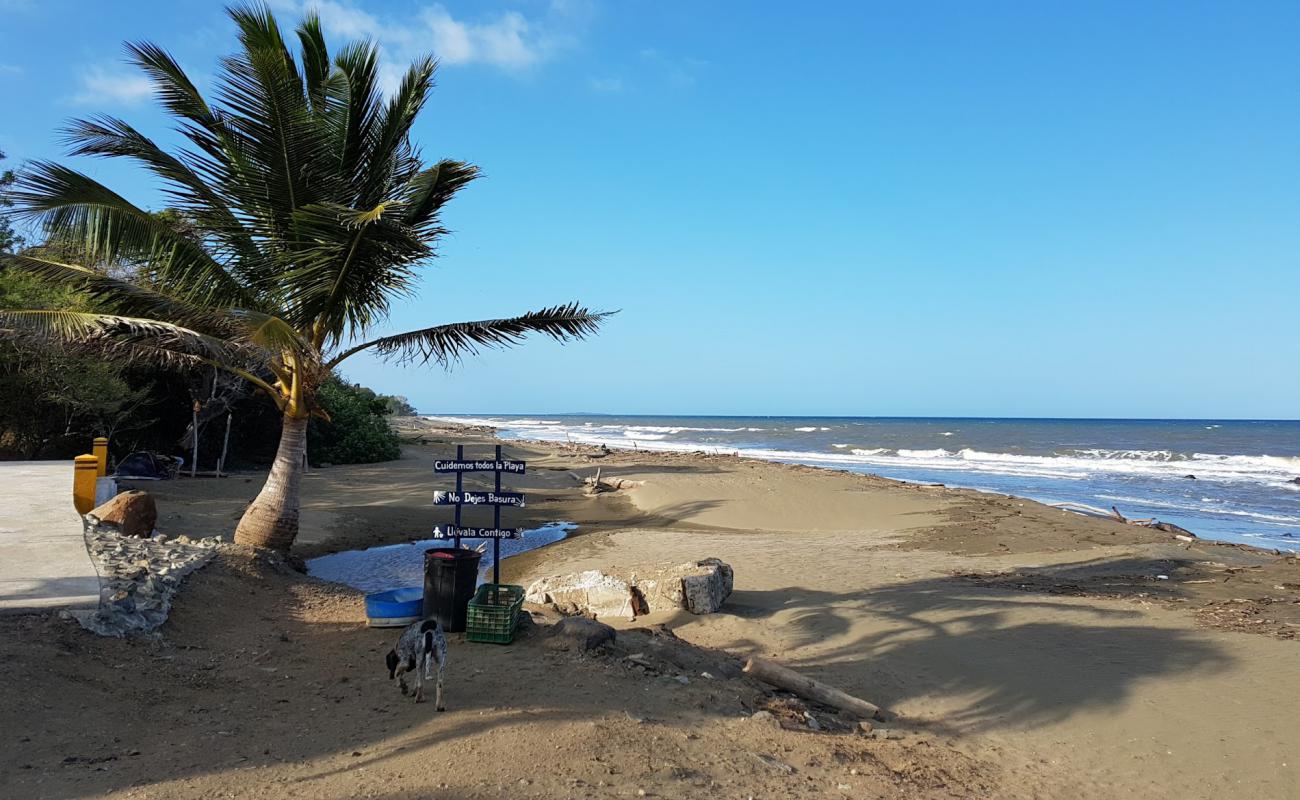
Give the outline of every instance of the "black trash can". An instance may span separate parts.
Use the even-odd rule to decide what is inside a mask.
[[[466,627],[467,608],[476,588],[481,554],[475,550],[462,548],[433,548],[425,551],[425,569],[423,607],[423,618],[437,620],[445,632],[463,632]]]

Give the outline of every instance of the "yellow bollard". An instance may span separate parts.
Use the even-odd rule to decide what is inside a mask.
[[[96,437],[93,441],[92,453],[97,460],[97,477],[105,477],[106,473],[108,450],[108,439],[105,437]]]
[[[85,514],[92,510],[95,506],[98,460],[95,455],[86,454],[75,457],[73,495],[74,506],[79,514]]]

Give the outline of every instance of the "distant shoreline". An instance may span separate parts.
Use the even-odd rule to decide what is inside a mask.
[[[434,424],[463,425],[497,434],[505,441],[569,441],[643,451],[727,453],[774,462],[795,463],[887,477],[910,483],[949,485],[1052,503],[1076,503],[1104,509],[1116,506],[1130,518],[1157,518],[1194,531],[1202,537],[1261,547],[1294,550],[1300,547],[1300,514],[1294,507],[1300,488],[1300,424],[1168,421],[1111,423],[996,419],[895,418],[624,417],[579,415],[553,419],[538,415],[524,418],[419,417]]]

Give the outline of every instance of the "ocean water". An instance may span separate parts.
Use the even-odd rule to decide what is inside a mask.
[[[1128,518],[1154,517],[1185,527],[1202,537],[1300,551],[1300,466],[1300,421],[1003,419],[606,416],[602,415],[495,416],[443,415],[429,418],[495,426],[501,437],[603,444],[613,447],[684,451],[705,450],[875,474],[911,482],[938,483],[1030,498],[1045,502],[1075,502],[1103,508],[1117,507]]]

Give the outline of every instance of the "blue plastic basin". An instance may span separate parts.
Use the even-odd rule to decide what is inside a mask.
[[[371,627],[395,627],[408,625],[423,618],[422,606],[423,602],[423,586],[416,586],[394,589],[366,595],[365,604],[368,623]]]

